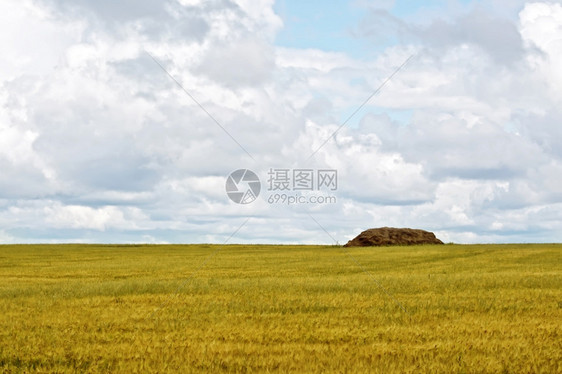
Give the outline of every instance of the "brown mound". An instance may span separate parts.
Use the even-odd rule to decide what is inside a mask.
[[[346,247],[382,246],[398,245],[410,245],[433,244],[444,244],[441,240],[437,239],[434,233],[418,229],[381,227],[367,230],[358,235],[358,236],[343,246]]]

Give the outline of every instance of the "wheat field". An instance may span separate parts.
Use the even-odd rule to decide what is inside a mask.
[[[123,372],[242,373],[282,372],[307,373],[402,373],[417,372],[448,373],[562,373],[562,245],[454,245],[413,247],[345,248],[331,246],[195,245],[138,246],[110,245],[0,245],[0,370],[7,373]]]

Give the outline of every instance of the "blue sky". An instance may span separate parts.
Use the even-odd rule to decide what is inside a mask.
[[[303,49],[320,49],[325,51],[342,52],[357,58],[372,56],[375,52],[370,52],[367,47],[366,42],[353,37],[353,30],[365,14],[365,10],[347,1],[334,1],[330,2],[316,1],[305,1],[301,2],[287,1],[277,1],[274,6],[275,12],[283,18],[284,26],[276,36],[275,41],[276,45],[284,47]]]
[[[367,228],[385,226],[422,228],[433,231],[443,240],[461,243],[562,241],[562,110],[562,7],[561,2],[489,1],[262,1],[139,0],[128,6],[116,2],[81,0],[5,0],[0,5],[0,41],[4,47],[0,67],[0,243],[55,242],[176,243],[333,243],[344,243]],[[230,172],[244,167],[256,172],[265,186],[269,169],[338,170],[338,191],[288,192],[308,198],[329,195],[338,201],[328,204],[271,204],[271,193],[263,187],[257,201],[243,205],[232,202],[224,190]],[[339,126],[392,74],[392,78],[344,127]],[[410,63],[398,69],[412,55]]]
[[[356,37],[358,26],[367,16],[369,12],[377,10],[387,11],[391,15],[400,19],[417,19],[417,23],[424,23],[425,20],[415,18],[419,13],[424,14],[430,13],[439,16],[450,17],[448,11],[452,9],[462,9],[482,5],[481,1],[460,0],[455,2],[439,0],[423,1],[382,1],[376,2],[339,0],[326,2],[318,0],[296,1],[281,0],[275,2],[273,9],[283,20],[284,26],[275,37],[275,44],[284,47],[304,49],[310,48],[334,52],[341,52],[359,59],[367,59],[375,57],[386,47],[399,41],[392,40],[380,45],[374,45],[366,40]]]

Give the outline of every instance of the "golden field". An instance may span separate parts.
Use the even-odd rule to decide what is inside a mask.
[[[49,372],[162,372],[248,373],[277,372],[367,373],[412,372],[453,373],[562,373],[562,245],[454,245],[413,247],[345,248],[330,246],[198,245],[137,246],[97,245],[0,245],[0,371],[10,373]]]

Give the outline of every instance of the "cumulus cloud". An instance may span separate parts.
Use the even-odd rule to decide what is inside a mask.
[[[311,213],[341,243],[363,229],[382,225],[423,227],[434,230],[447,241],[554,241],[562,225],[562,219],[555,209],[562,198],[561,111],[562,5],[550,2],[529,3],[507,8],[495,1],[488,7],[457,7],[454,13],[434,14],[423,22],[393,13],[393,1],[374,7],[368,2],[356,2],[368,12],[354,33],[369,46],[385,41],[377,57],[357,59],[343,52],[275,46],[275,36],[284,25],[270,0],[252,1],[126,1],[6,0],[0,6],[0,40],[6,48],[0,60],[0,241],[223,242],[248,217],[252,217],[233,241],[325,243],[331,240],[307,214]],[[273,206],[264,199],[266,192],[254,203],[244,207],[230,202],[224,192],[225,175],[243,166],[253,169],[263,178],[271,167],[337,169],[339,174],[338,203],[324,206]],[[332,137],[342,122],[410,55],[414,58],[343,128]],[[186,95],[168,75],[168,71],[193,97]],[[160,61],[166,73],[149,56]]]
[[[478,47],[497,63],[502,64],[514,64],[524,56],[522,37],[517,28],[517,24],[511,20],[491,15],[486,10],[479,8],[474,8],[470,12],[461,14],[453,19],[445,19],[437,16],[429,22],[425,19],[420,19],[415,23],[409,22],[393,15],[389,10],[375,9],[370,14],[359,26],[357,33],[364,35],[378,42],[383,42],[394,39],[404,42],[421,42],[434,53],[446,53],[447,50],[464,44]]]

